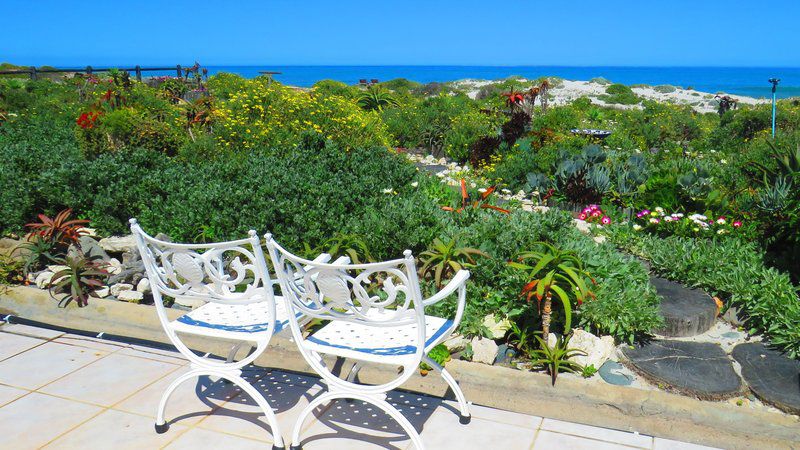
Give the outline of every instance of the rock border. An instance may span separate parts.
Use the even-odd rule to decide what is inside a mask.
[[[553,388],[548,375],[457,360],[453,360],[446,365],[459,382],[468,398],[475,403],[511,411],[542,416],[708,445],[734,449],[767,448],[796,449],[800,417],[765,411],[743,410],[732,404],[708,402],[661,391],[637,389],[562,377]],[[61,328],[121,337],[160,344],[168,343],[154,310],[150,306],[93,298],[87,307],[79,308],[73,304],[61,309],[47,292],[19,285],[0,295],[0,318],[10,315]],[[313,374],[287,335],[280,333],[273,338],[267,351],[255,363],[261,366]],[[414,375],[402,388],[422,394],[452,398],[446,384],[439,377]],[[368,366],[358,375],[366,383],[380,383],[396,376],[394,368]],[[224,356],[229,348],[221,342],[187,338],[187,344],[194,349]],[[184,311],[166,310],[170,319],[178,318]]]

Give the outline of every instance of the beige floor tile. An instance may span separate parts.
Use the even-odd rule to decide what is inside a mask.
[[[150,347],[132,344],[128,344],[126,347],[119,351],[120,354],[139,357],[178,364],[187,364],[188,360],[176,351]]]
[[[193,428],[180,436],[164,448],[166,450],[187,450],[210,449],[261,450],[266,450],[270,448],[262,441],[252,440],[245,438],[197,428]]]
[[[261,378],[251,381],[253,385],[264,397],[276,413],[281,433],[285,437],[289,436],[299,415],[309,402],[313,398],[320,392],[320,388],[313,384],[309,386],[301,380],[296,384],[291,384],[292,377],[271,377],[267,374],[260,373]],[[269,425],[263,412],[247,394],[242,393],[225,404],[198,424],[198,427],[216,431],[220,431],[260,440],[272,440],[273,431]],[[284,382],[279,382],[274,378],[281,378]]]
[[[135,393],[149,384],[180,368],[180,366],[162,362],[120,355],[112,354],[69,375],[41,389],[43,392],[106,406],[112,405]]]
[[[553,419],[544,419],[541,429],[562,433],[620,444],[649,449],[653,446],[653,438],[650,436],[586,425],[574,423]]]
[[[4,385],[0,385],[0,406],[2,406],[30,392],[31,391],[16,388],[9,386]]]
[[[217,379],[212,379],[205,376],[186,381],[177,388],[169,399],[165,413],[168,423],[179,423],[185,425],[193,425],[234,396],[241,392],[233,385]],[[182,368],[177,371],[169,374],[113,407],[115,409],[149,416],[154,421],[160,400],[169,385],[182,374],[186,372],[187,368]]]
[[[717,448],[700,445],[682,442],[666,439],[656,437],[655,440],[653,449],[656,450],[718,450]]]
[[[0,436],[2,436],[2,447],[16,450],[37,449],[59,435],[87,420],[101,411],[99,407],[36,393],[32,393],[0,408]]]
[[[632,450],[632,447],[614,443],[590,439],[563,434],[544,430],[540,430],[537,435],[533,450],[549,450],[558,449],[581,450]]]
[[[469,424],[463,425],[459,423],[459,416],[448,408],[438,408],[424,424],[422,435],[423,440],[428,449],[451,448],[461,450],[480,450],[491,448],[510,450],[529,450],[537,431],[532,427],[521,427],[473,417]]]
[[[21,324],[8,324],[3,326],[2,331],[36,337],[46,339],[52,339],[65,334],[64,332],[45,328],[37,327]]]
[[[56,342],[76,346],[94,349],[101,350],[111,353],[116,352],[124,348],[127,344],[90,337],[68,334],[66,334],[53,340]]]
[[[479,405],[471,405],[470,410],[472,417],[508,424],[521,427],[537,429],[541,424],[543,419],[541,417],[513,412]],[[444,403],[451,408],[456,413],[460,412],[457,401],[446,400]]]
[[[0,383],[31,389],[35,389],[58,379],[107,355],[104,351],[90,349],[51,342],[48,342],[0,363]]]
[[[153,427],[153,421],[146,417],[114,410],[107,410],[57,439],[43,448],[48,450],[53,449],[103,449],[126,450],[155,449],[163,447],[189,428],[178,425],[171,427],[167,433],[161,434],[156,433]]]
[[[9,333],[0,332],[0,360],[6,359],[39,345],[43,345],[44,341],[40,339]],[[2,328],[5,329],[7,325]]]

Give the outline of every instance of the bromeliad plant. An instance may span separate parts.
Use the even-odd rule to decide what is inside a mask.
[[[56,299],[55,294],[66,294],[59,301],[59,306],[63,307],[74,301],[81,307],[86,306],[90,297],[100,298],[96,291],[102,287],[109,274],[104,268],[105,264],[80,254],[54,259],[57,264],[65,266],[64,270],[54,273],[49,288],[51,296]]]
[[[575,252],[561,250],[546,242],[537,242],[537,250],[523,252],[517,255],[516,261],[508,262],[510,266],[525,272],[528,280],[520,292],[520,296],[526,298],[528,302],[536,298],[542,319],[542,334],[545,338],[549,335],[552,312],[552,303],[554,295],[560,300],[563,307],[565,320],[564,329],[565,334],[571,329],[572,303],[573,299],[580,305],[586,300],[596,297],[588,287],[586,279],[594,283],[594,279],[584,270],[582,262]]]
[[[31,232],[30,238],[37,236],[44,241],[49,243],[58,251],[66,251],[69,245],[77,243],[80,237],[84,232],[85,226],[89,224],[89,220],[72,219],[72,210],[68,208],[58,213],[53,219],[43,214],[38,215],[40,222],[29,223],[25,225]]]
[[[452,212],[460,213],[468,209],[491,209],[506,214],[510,214],[509,210],[490,204],[489,201],[490,196],[496,191],[496,186],[492,186],[481,192],[476,200],[473,200],[467,190],[465,179],[461,179],[460,183],[461,201],[461,206],[457,208],[447,206],[443,206],[441,210]]]
[[[437,237],[430,248],[420,254],[420,259],[423,264],[419,270],[421,276],[426,277],[432,275],[438,289],[442,287],[442,280],[448,278],[460,270],[467,268],[475,267],[476,262],[475,257],[490,257],[489,255],[475,248],[463,247],[458,246],[457,237],[445,242]]]

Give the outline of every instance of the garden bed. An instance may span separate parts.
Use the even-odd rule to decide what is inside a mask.
[[[455,360],[448,363],[447,367],[459,381],[469,399],[475,403],[518,412],[574,421],[727,448],[789,448],[796,439],[800,420],[795,416],[759,409],[743,408],[727,402],[709,402],[656,390],[608,385],[596,378],[591,381],[563,375],[555,386],[550,386],[550,377],[542,374],[483,364]],[[46,291],[19,285],[0,295],[0,313],[38,322],[52,326],[103,335],[110,338],[131,338],[159,343],[168,343],[152,306],[101,299],[94,300],[85,308],[74,307],[57,308],[54,301]],[[269,350],[256,361],[258,365],[308,373],[312,373],[285,333],[273,337]],[[446,396],[446,385],[436,377],[415,376],[403,387],[414,392],[438,396]],[[390,368],[368,367],[359,374],[363,382],[372,383],[391,378],[395,372]],[[226,354],[227,347],[216,342],[195,339],[187,341],[194,350],[221,355]],[[171,319],[179,316],[181,311],[167,311]]]

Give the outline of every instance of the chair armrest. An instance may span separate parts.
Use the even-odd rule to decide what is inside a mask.
[[[456,290],[466,288],[466,282],[470,277],[470,272],[466,270],[459,270],[453,278],[449,281],[447,285],[434,295],[423,301],[423,305],[426,307],[434,304],[446,298],[456,292]],[[463,301],[464,296],[461,296],[460,301]]]

